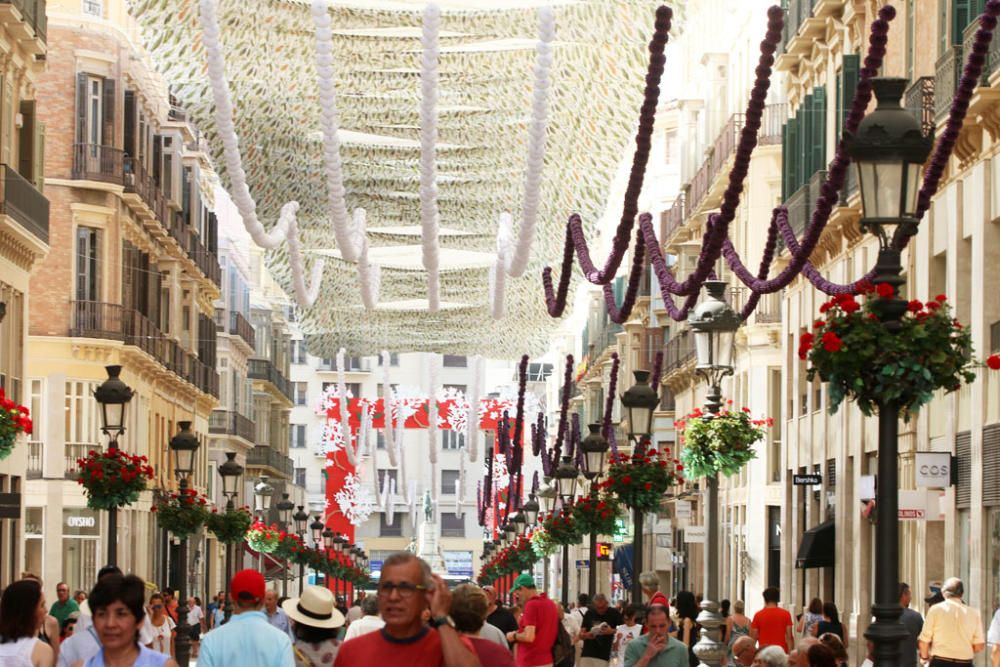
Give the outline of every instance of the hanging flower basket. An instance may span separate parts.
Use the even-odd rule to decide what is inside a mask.
[[[250,527],[246,534],[245,540],[250,548],[259,553],[272,553],[278,546],[280,539],[280,532],[275,525],[269,527],[259,521],[255,521]]]
[[[176,537],[184,539],[195,533],[202,526],[206,523],[211,513],[207,510],[207,498],[193,489],[184,489],[178,493],[174,493],[155,503],[151,511],[156,513],[159,526],[167,530]]]
[[[671,459],[668,452],[660,452],[654,449],[643,451],[638,448],[633,455],[621,454],[613,457],[605,481],[600,485],[620,500],[627,507],[645,512],[658,509],[663,498],[671,486],[679,483],[682,479],[683,465],[676,459]]]
[[[557,545],[571,545],[580,543],[581,533],[576,524],[572,514],[572,505],[571,507],[549,514],[542,522],[542,527],[548,534],[552,542]]]
[[[810,380],[817,376],[828,385],[831,415],[845,399],[854,400],[864,415],[874,414],[880,402],[897,406],[907,422],[911,414],[930,401],[937,390],[954,391],[975,379],[975,368],[982,365],[973,358],[971,333],[953,317],[945,294],[927,302],[911,300],[896,333],[889,332],[878,318],[880,301],[893,297],[892,287],[884,282],[876,286],[866,286],[864,304],[859,304],[852,295],[838,295],[820,307],[823,318],[814,323],[812,331],[800,336],[799,358],[810,361],[807,376]],[[1000,368],[1000,359],[994,355],[985,361],[989,368]]]
[[[532,548],[537,557],[543,558],[552,554],[558,550],[558,545],[552,539],[549,533],[543,527],[539,527],[531,535],[530,540]]]
[[[97,510],[106,510],[127,506],[137,501],[141,492],[146,490],[148,481],[153,478],[153,468],[149,466],[146,457],[129,454],[118,448],[110,448],[106,451],[90,450],[87,457],[76,459],[79,470],[77,483],[83,486],[88,499],[88,507]]]
[[[29,410],[6,397],[4,390],[0,387],[0,460],[7,458],[13,449],[17,435],[21,433],[32,434],[32,421],[29,416]]]
[[[596,489],[590,494],[579,499],[572,507],[572,516],[576,527],[581,535],[586,534],[610,535],[614,533],[616,520],[624,514],[622,504],[616,496],[606,493],[602,494]]]
[[[279,531],[277,544],[271,553],[277,558],[286,559],[291,559],[298,552],[307,548],[302,542],[298,536],[293,533],[288,533],[284,531]]]
[[[683,419],[674,422],[675,429],[680,432],[684,446],[680,454],[686,475],[690,479],[714,476],[718,474],[729,476],[736,473],[748,462],[757,456],[752,446],[764,437],[766,428],[773,425],[773,420],[769,418],[753,419],[748,408],[744,407],[739,411],[725,409],[714,415],[696,409]]]
[[[225,544],[235,544],[245,539],[247,532],[253,523],[253,517],[247,506],[229,511],[219,512],[213,508],[206,520],[206,528],[213,533],[219,542]]]

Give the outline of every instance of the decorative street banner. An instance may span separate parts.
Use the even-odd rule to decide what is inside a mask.
[[[331,385],[319,408],[327,415],[327,421],[318,453],[326,455],[326,494],[327,508],[324,519],[326,525],[353,542],[355,526],[361,524],[375,509],[378,495],[384,493],[370,470],[362,469],[358,457],[349,457],[346,447],[353,447],[358,454],[375,454],[375,430],[384,429],[387,423],[383,399],[348,398],[347,416],[350,433],[345,435],[341,425],[340,402],[336,395],[336,385]],[[427,430],[429,426],[429,401],[425,398],[397,397],[391,401],[390,423],[394,426],[392,435],[401,434],[403,430]],[[469,404],[462,395],[449,395],[446,399],[436,401],[437,411],[436,428],[440,430],[467,431]],[[483,399],[479,403],[479,430],[496,432],[505,410],[508,412],[508,424],[513,424],[516,399]],[[494,497],[506,498],[509,479],[504,466],[495,464],[504,461],[502,455],[494,459]],[[396,495],[408,496],[412,490],[403,487],[404,480],[399,480]],[[403,460],[401,456],[397,466],[389,464],[402,476]],[[422,446],[422,440],[411,440],[403,446]],[[393,446],[399,447],[398,437],[392,437]],[[488,526],[495,526],[495,517],[491,517]],[[348,458],[355,458],[360,465],[353,465]]]

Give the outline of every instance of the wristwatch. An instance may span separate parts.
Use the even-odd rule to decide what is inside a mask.
[[[446,625],[453,628],[455,627],[454,621],[451,617],[446,615],[447,616],[442,616],[431,618],[428,625],[432,628],[437,629],[442,626]]]

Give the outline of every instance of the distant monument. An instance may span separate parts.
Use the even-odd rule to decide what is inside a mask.
[[[423,500],[424,520],[419,527],[417,555],[430,565],[432,572],[439,574],[447,574],[446,566],[440,552],[439,543],[438,526],[436,520],[435,508],[430,489],[424,492]]]

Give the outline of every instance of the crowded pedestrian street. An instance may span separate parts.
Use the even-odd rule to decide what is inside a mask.
[[[0,667],[1000,667],[1000,273],[1000,96],[1000,0],[0,0]]]

